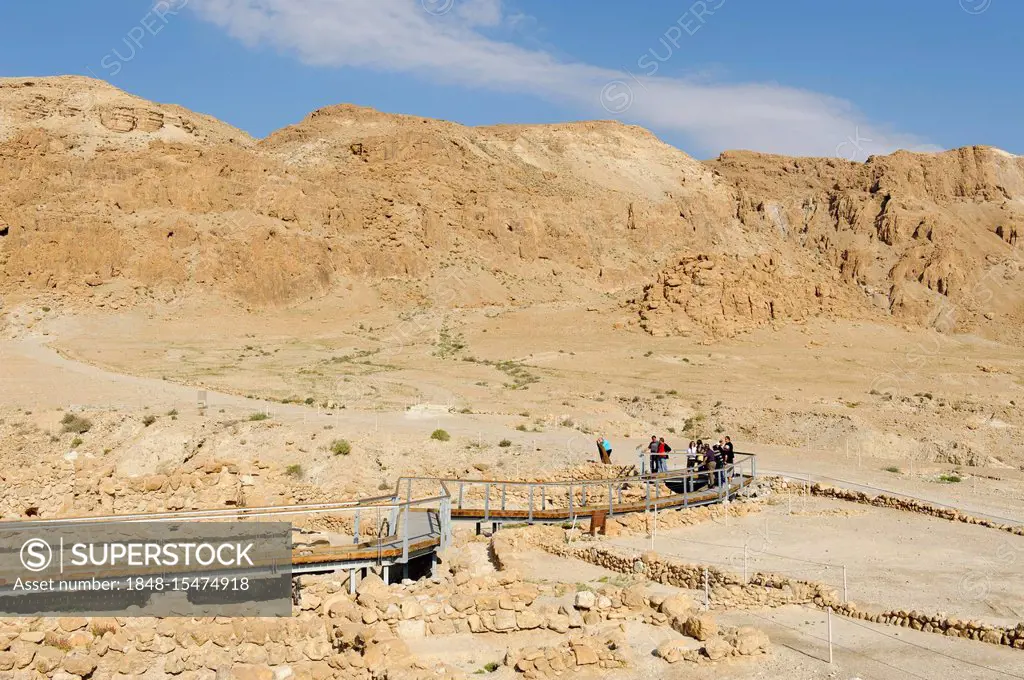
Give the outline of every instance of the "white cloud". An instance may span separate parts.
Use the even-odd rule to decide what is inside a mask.
[[[551,54],[487,36],[483,31],[509,24],[499,0],[190,0],[189,7],[205,20],[214,23],[248,44],[267,44],[296,54],[303,62],[323,66],[345,66],[414,74],[435,82],[527,94],[573,105],[592,117],[624,117],[661,131],[684,133],[704,152],[743,148],[796,155],[839,156],[863,161],[871,153],[887,153],[899,148],[936,150],[913,136],[894,132],[863,120],[849,102],[823,94],[768,83],[728,84],[656,76],[637,76],[614,69],[558,59]],[[664,55],[668,44],[652,35],[652,44]]]

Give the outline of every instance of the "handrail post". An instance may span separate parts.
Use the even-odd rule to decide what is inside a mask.
[[[534,492],[534,486],[531,484],[529,488],[529,499],[528,518],[528,522],[532,524],[533,518]]]
[[[403,563],[408,564],[410,521],[410,514],[411,506],[406,505],[404,510],[403,529]]]
[[[574,518],[574,510],[573,508],[574,502],[573,485],[570,483],[568,487],[569,501],[568,505],[569,509],[569,518],[572,519]]]
[[[613,495],[612,483],[608,483],[608,496],[609,516],[614,516]]]
[[[355,514],[354,525],[354,544],[358,544],[360,541],[360,512],[358,509]]]
[[[461,481],[459,484],[458,509],[463,509],[463,499],[464,485]]]
[[[489,510],[490,482],[485,485],[485,494],[484,517],[485,522],[489,517]]]
[[[546,510],[546,490],[544,485],[542,483],[541,487],[541,498],[540,507],[541,511]]]
[[[407,481],[407,497],[406,501],[407,503],[411,502],[411,496],[412,478],[408,478]]]
[[[585,481],[582,486],[581,501],[581,506],[585,506],[588,504],[587,489],[587,485]]]
[[[503,512],[506,508],[506,497],[507,485],[502,483],[501,504],[501,509]]]

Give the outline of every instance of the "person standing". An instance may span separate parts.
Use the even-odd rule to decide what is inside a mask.
[[[722,445],[725,463],[728,467],[730,480],[735,474],[735,456],[734,447],[729,436],[725,436],[723,445]]]
[[[610,457],[612,452],[612,448],[610,442],[603,436],[596,440],[597,445],[600,457],[602,463],[607,465],[611,463]]]
[[[657,471],[659,472],[668,473],[668,464],[667,466],[668,455],[672,450],[669,444],[665,441],[664,437],[659,438],[658,457],[658,462],[659,466]]]
[[[657,436],[656,434],[650,434],[650,443],[647,444],[647,449],[650,453],[650,472],[657,472],[657,451],[658,447]]]
[[[705,466],[707,473],[707,485],[709,489],[714,483],[717,477],[716,472],[717,462],[711,447],[704,445],[704,454]]]

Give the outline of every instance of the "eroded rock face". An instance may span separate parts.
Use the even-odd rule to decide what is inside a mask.
[[[115,107],[99,111],[101,124],[106,128],[115,132],[127,133],[134,131],[149,133],[159,131],[164,125],[164,114],[158,111],[142,109],[132,109],[125,107]]]
[[[142,304],[150,291],[174,298],[203,290],[262,306],[332,295],[355,281],[394,287],[410,305],[427,300],[445,307],[593,299],[649,285],[643,296],[632,301],[632,321],[655,333],[718,337],[761,326],[817,316],[887,320],[1014,335],[1024,323],[1024,253],[1016,235],[1024,228],[1024,161],[979,147],[931,155],[902,153],[857,164],[830,159],[797,159],[729,153],[702,165],[642,129],[605,122],[475,128],[347,106],[327,107],[257,143],[242,132],[198,113],[145,101],[87,78],[0,79],[0,149],[11,162],[0,166],[0,180],[8,189],[0,199],[0,223],[10,227],[0,246],[0,284],[7,290],[57,290],[88,299],[88,289],[120,282],[130,291],[122,305]],[[445,299],[416,283],[443,269],[448,274]],[[956,307],[956,317],[937,319],[943,305]]]

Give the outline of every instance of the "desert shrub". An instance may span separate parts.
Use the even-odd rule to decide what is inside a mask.
[[[68,413],[61,420],[62,429],[64,433],[68,433],[83,434],[89,431],[93,427],[93,423],[88,419],[74,414]]]
[[[180,414],[179,413],[176,409],[171,409],[167,414],[167,416],[174,417]]]
[[[94,621],[91,626],[90,630],[94,637],[101,638],[104,634],[109,633],[113,634],[119,631],[119,626],[114,622],[104,622]]]
[[[446,430],[442,429],[436,429],[431,433],[430,438],[434,440],[445,442],[450,440],[450,434]]]
[[[518,424],[515,429],[518,431],[523,431],[524,433],[528,429],[526,425],[524,424]]]
[[[291,477],[300,478],[303,474],[303,467],[299,464],[292,464],[287,466],[285,470],[285,474]]]
[[[249,418],[250,421],[262,421],[267,419],[271,416],[265,412],[255,412],[250,415]]]
[[[886,471],[892,473],[898,473],[900,472],[900,468],[895,466],[890,466],[883,468],[885,472]]]
[[[52,631],[45,633],[43,643],[44,645],[51,646],[66,652],[70,651],[72,647],[70,640],[66,637],[60,636]]]
[[[962,481],[962,479],[959,475],[951,474],[944,474],[939,476],[939,481],[943,483],[958,483]]]
[[[315,399],[312,397],[307,397],[304,402],[307,405],[312,405],[315,403]]]
[[[348,440],[342,439],[337,439],[332,442],[330,449],[334,455],[341,455],[346,456],[351,453],[351,445]]]
[[[502,439],[499,443],[499,447],[506,448],[511,446],[512,442],[508,439]]]
[[[148,427],[155,423],[157,419],[154,415],[150,414],[145,416],[142,421],[144,426]]]
[[[74,449],[81,445],[83,443],[83,439],[80,437],[76,437],[72,440],[71,444],[71,448]]]

